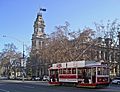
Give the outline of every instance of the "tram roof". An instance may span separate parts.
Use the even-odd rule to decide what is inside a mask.
[[[101,62],[91,61],[70,61],[72,62],[59,63],[52,64],[52,67],[48,68],[51,69],[55,69],[68,68],[78,68],[91,67],[98,67],[99,66],[100,67],[101,66]]]

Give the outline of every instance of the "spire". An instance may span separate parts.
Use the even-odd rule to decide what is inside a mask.
[[[42,11],[46,11],[46,9],[40,8],[38,14],[37,12],[37,17],[34,23],[34,36],[39,38],[43,37],[45,33],[44,32],[45,25],[44,20],[42,16]]]

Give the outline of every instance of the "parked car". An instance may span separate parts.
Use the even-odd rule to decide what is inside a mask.
[[[32,80],[37,81],[41,80],[40,79],[40,77],[33,76],[32,79]]]
[[[49,76],[45,75],[43,77],[43,81],[49,81]]]
[[[9,78],[5,76],[0,76],[0,80],[7,80]]]
[[[117,77],[113,79],[111,83],[114,84],[120,84],[120,77]]]

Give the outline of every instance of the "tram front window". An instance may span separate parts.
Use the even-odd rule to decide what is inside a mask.
[[[100,75],[108,75],[108,69],[105,67],[98,67],[97,70],[97,74]]]
[[[109,69],[105,67],[103,67],[103,75],[109,75]]]

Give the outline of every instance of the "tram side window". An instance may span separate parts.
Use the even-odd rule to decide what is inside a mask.
[[[76,74],[76,69],[74,67],[72,70],[72,74]]]
[[[78,70],[78,74],[81,75],[82,75],[82,69],[79,68]]]
[[[62,74],[62,69],[61,70],[60,68],[59,73]]]
[[[63,69],[63,74],[66,74],[66,69]]]
[[[67,70],[67,74],[71,74],[71,68],[68,68]]]

